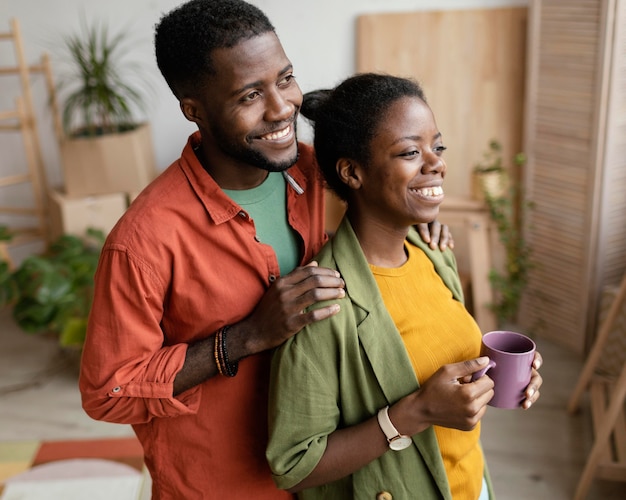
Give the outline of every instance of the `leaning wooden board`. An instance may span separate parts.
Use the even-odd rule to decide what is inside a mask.
[[[506,160],[521,149],[522,141],[524,97],[527,7],[488,9],[431,11],[420,11],[361,15],[357,21],[357,71],[382,71],[415,78],[422,84],[448,148],[445,155],[449,168],[445,192],[458,197],[471,197],[471,169],[482,157],[491,139],[500,140]]]

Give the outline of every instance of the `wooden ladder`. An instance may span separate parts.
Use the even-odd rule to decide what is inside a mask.
[[[0,41],[9,42],[14,45],[15,57],[15,65],[0,65],[0,76],[18,76],[21,93],[15,97],[15,109],[0,110],[0,132],[20,133],[26,160],[26,170],[6,176],[0,164],[0,189],[25,184],[31,185],[33,201],[32,206],[0,206],[0,214],[10,216],[34,216],[35,224],[25,227],[9,228],[14,237],[8,242],[0,242],[0,255],[8,256],[7,246],[38,240],[48,243],[47,200],[47,192],[48,188],[45,170],[37,129],[31,87],[31,74],[42,73],[49,87],[51,80],[50,60],[45,53],[42,57],[39,65],[27,65],[18,19],[11,19],[9,32],[0,32]]]
[[[568,411],[571,415],[578,410],[580,399],[586,388],[590,390],[591,405],[594,433],[594,442],[576,489],[574,500],[585,500],[594,477],[598,478],[617,481],[626,481],[626,363],[623,363],[620,371],[612,376],[598,374],[596,369],[603,353],[609,336],[626,304],[626,273],[608,310],[606,317],[601,325],[580,377],[568,403]]]

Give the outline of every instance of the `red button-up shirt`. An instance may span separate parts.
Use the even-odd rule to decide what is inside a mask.
[[[255,225],[246,212],[227,197],[198,161],[192,148],[200,142],[198,133],[191,136],[181,156],[140,194],[108,236],[96,274],[94,299],[83,354],[80,385],[84,410],[95,419],[132,425],[144,449],[146,463],[153,479],[153,499],[186,499],[272,500],[292,497],[274,486],[265,458],[267,431],[266,417],[269,353],[263,353],[241,360],[236,378],[217,376],[173,398],[173,381],[183,365],[188,344],[211,335],[222,326],[238,322],[250,314],[280,270],[273,248],[255,240]],[[300,195],[288,184],[288,223],[301,237],[301,263],[309,261],[325,243],[323,187],[315,170],[312,147],[300,145],[298,163],[288,171],[303,191]]]

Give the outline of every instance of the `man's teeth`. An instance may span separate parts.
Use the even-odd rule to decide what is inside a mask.
[[[417,191],[421,194],[425,196],[431,196],[429,197],[443,195],[443,189],[440,185],[435,187],[431,187],[418,189]]]
[[[287,128],[268,134],[267,134],[261,137],[262,140],[276,140],[284,137],[288,135],[290,131],[290,127],[285,127]]]

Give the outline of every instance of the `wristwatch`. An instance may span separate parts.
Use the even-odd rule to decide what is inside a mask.
[[[411,445],[412,441],[411,437],[399,433],[399,432],[392,423],[389,417],[388,412],[389,406],[380,409],[377,415],[378,422],[381,429],[385,435],[389,444],[390,450],[399,451],[405,449]]]

